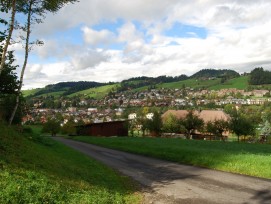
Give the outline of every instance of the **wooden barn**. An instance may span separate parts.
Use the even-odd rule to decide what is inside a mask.
[[[128,136],[128,121],[111,121],[109,122],[95,123],[78,126],[76,127],[77,131],[77,135],[97,136],[107,136],[105,137],[114,136]]]

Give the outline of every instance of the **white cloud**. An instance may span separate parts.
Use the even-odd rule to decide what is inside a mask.
[[[95,46],[99,45],[100,44],[106,45],[114,42],[115,40],[115,38],[114,33],[113,33],[109,31],[104,29],[100,31],[96,31],[92,29],[85,26],[85,27],[82,28],[83,33],[84,37],[84,41],[89,44]]]
[[[88,51],[83,53],[79,53],[72,58],[71,62],[74,68],[74,69],[83,70],[81,69],[93,68],[99,64],[108,60],[108,56],[104,53],[102,51],[88,50]]]
[[[255,67],[262,66],[266,69],[270,69],[271,43],[271,1],[267,0],[219,0],[193,0],[189,1],[181,0],[150,0],[146,1],[138,0],[129,2],[122,0],[82,0],[78,3],[66,6],[55,15],[48,15],[44,24],[39,25],[34,33],[45,40],[45,46],[35,49],[33,53],[42,59],[42,69],[27,73],[29,81],[33,73],[42,73],[45,80],[41,83],[55,82],[64,78],[60,75],[65,76],[65,80],[74,80],[117,81],[135,76],[147,75],[151,76],[166,75],[192,74],[197,71],[204,68],[232,68],[240,72],[249,71]],[[169,29],[177,22],[187,25],[201,27],[206,30],[207,34],[206,38],[199,38],[200,34],[190,31],[190,38],[170,37],[165,35],[164,31]],[[63,31],[75,27],[80,30],[82,44],[53,38]],[[117,22],[119,19],[122,23],[113,31],[106,28],[95,30],[94,24]],[[49,58],[60,60],[59,64],[45,61]],[[119,44],[122,48],[114,48],[112,44]],[[103,50],[96,49],[102,44]],[[60,71],[52,71],[55,69]]]

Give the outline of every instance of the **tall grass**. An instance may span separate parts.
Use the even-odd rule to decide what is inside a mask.
[[[30,134],[20,135],[15,131],[0,124],[0,183],[0,203],[96,203],[140,203],[141,197],[137,192],[137,187],[132,181],[98,162],[82,154],[48,138],[38,136],[35,134]]]
[[[74,137],[74,139],[81,141],[130,152],[163,159],[171,161],[214,169],[265,178],[271,178],[271,146],[266,144],[254,144],[231,142],[229,142],[185,140],[181,139],[159,138],[132,138],[128,137],[122,138],[104,138],[86,137],[80,136],[82,137]]]

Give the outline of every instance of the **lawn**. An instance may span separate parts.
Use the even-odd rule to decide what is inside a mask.
[[[166,138],[137,138],[129,137],[107,138],[88,137],[81,136],[72,138],[74,139],[111,148],[158,158],[181,163],[210,168],[213,169],[242,174],[271,179],[271,146],[266,144],[253,144],[232,142],[204,141],[189,140]]]
[[[0,125],[0,141],[1,139],[0,148],[0,203],[81,203],[137,203],[141,203],[142,195],[138,191],[138,187],[127,177],[123,176],[98,162],[47,137],[41,137],[34,133],[30,134],[29,128],[26,134],[20,135],[15,131],[1,124]],[[38,132],[40,128],[36,128],[33,132]]]

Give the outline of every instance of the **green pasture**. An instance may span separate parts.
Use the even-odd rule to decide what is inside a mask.
[[[78,95],[83,95],[97,99],[100,99],[104,97],[111,91],[114,89],[115,89],[120,85],[118,84],[115,84],[111,85],[107,85],[99,87],[93,88],[92,88],[85,90],[74,93],[70,95],[67,96],[72,97]]]
[[[154,157],[171,161],[219,170],[253,176],[267,178],[271,179],[271,146],[267,144],[255,144],[231,142],[207,141],[188,140],[168,138],[142,138],[134,137],[102,138],[81,136],[79,137],[74,137],[73,139],[85,142],[99,145],[111,148],[144,155]]]
[[[31,134],[28,126],[26,133],[20,133],[5,126],[0,123],[0,190],[0,203],[8,203],[12,204],[23,203],[94,203],[106,204],[111,203],[141,203],[142,197],[138,191],[138,187],[131,180],[96,161],[55,141],[48,137],[42,137],[36,134],[40,131],[40,127],[34,128]]]

